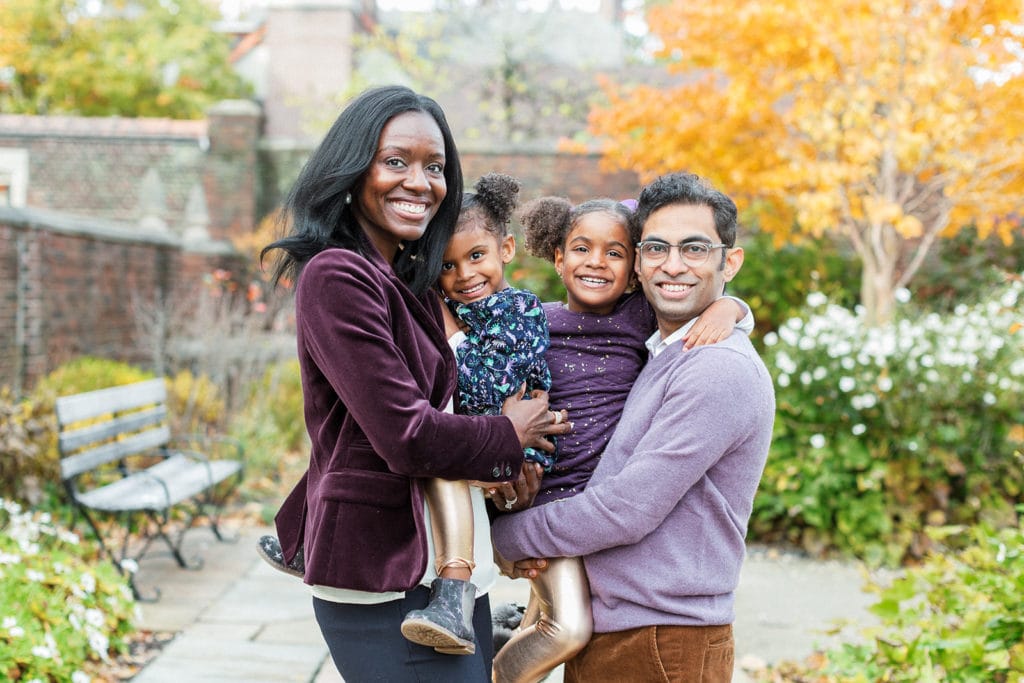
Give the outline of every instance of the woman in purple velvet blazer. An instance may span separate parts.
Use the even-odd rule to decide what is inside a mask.
[[[458,153],[443,113],[435,101],[401,86],[368,90],[346,107],[302,170],[287,199],[283,216],[291,233],[263,250],[281,250],[273,276],[295,280],[298,355],[302,374],[305,421],[312,444],[308,471],[285,500],[275,520],[286,563],[303,548],[306,581],[311,587],[316,618],[340,673],[348,681],[490,681],[491,643],[490,608],[485,594],[476,600],[474,624],[479,643],[474,655],[455,657],[404,640],[399,628],[403,615],[427,604],[432,542],[425,520],[421,479],[429,477],[507,482],[520,477],[524,447],[551,448],[544,435],[565,433],[567,424],[555,425],[543,391],[532,400],[509,399],[501,416],[464,416],[452,414],[456,364],[446,341],[439,301],[433,289],[461,202],[462,177]],[[491,566],[489,542],[476,550],[477,565]]]

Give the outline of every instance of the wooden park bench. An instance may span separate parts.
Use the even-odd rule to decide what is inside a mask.
[[[205,516],[218,540],[227,540],[219,528],[219,516],[226,498],[242,480],[244,452],[241,444],[225,438],[199,435],[175,439],[168,424],[165,380],[161,378],[58,398],[56,402],[62,481],[78,512],[84,517],[104,551],[127,578],[137,599],[156,599],[160,594],[146,598],[139,594],[128,559],[136,564],[157,537],[165,543],[181,568],[200,568],[201,560],[186,561],[180,549],[186,532],[200,518]],[[119,553],[111,552],[97,521],[101,515],[111,518],[122,533]]]

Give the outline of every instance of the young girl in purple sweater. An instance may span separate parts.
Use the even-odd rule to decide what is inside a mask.
[[[633,288],[633,262],[640,229],[632,224],[629,207],[610,199],[591,200],[574,207],[565,198],[545,197],[529,203],[519,215],[526,232],[525,249],[532,255],[552,261],[567,290],[567,301],[544,304],[551,342],[545,355],[552,377],[549,402],[553,410],[566,410],[574,429],[558,440],[558,454],[552,469],[543,478],[534,505],[556,502],[583,490],[615,428],[627,396],[648,355],[644,342],[656,328],[654,316],[642,292]],[[581,558],[549,558],[547,569],[531,581],[531,599],[520,628],[494,658],[494,680],[500,683],[534,683],[584,647],[591,635],[590,595]],[[754,325],[748,308],[741,302],[726,296],[707,309],[684,340],[684,348],[720,341],[730,335],[735,324],[748,333]]]

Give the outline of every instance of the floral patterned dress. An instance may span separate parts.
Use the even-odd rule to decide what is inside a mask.
[[[506,288],[484,299],[466,304],[449,300],[448,304],[454,315],[467,326],[466,337],[456,348],[460,412],[470,415],[499,415],[503,402],[525,382],[527,392],[537,389],[550,390],[551,377],[544,355],[550,343],[547,321],[541,302],[531,291]],[[526,457],[550,470],[554,461],[553,454],[527,447]]]

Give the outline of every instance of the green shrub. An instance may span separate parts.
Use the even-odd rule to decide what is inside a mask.
[[[551,262],[531,256],[520,249],[505,270],[509,281],[514,287],[528,290],[536,294],[543,302],[564,301],[566,296],[566,291],[564,285]]]
[[[809,314],[787,321],[776,334],[766,336],[766,361],[775,376],[778,407],[773,443],[751,521],[751,533],[762,540],[791,540],[814,552],[833,547],[874,564],[895,563],[923,555],[931,543],[923,531],[928,525],[969,524],[990,520],[998,525],[1015,522],[1014,504],[1022,500],[1024,473],[1020,456],[1014,455],[1024,441],[1024,337],[1019,316],[1024,287],[1019,279],[1002,288],[992,300],[973,306],[960,305],[951,315],[915,314],[910,310],[889,327],[866,328],[855,313],[829,304],[823,295],[809,297]]]
[[[307,442],[307,436],[304,419],[302,386],[298,359],[294,359],[270,365],[261,378],[250,387],[249,396],[244,412],[249,417],[274,424],[280,437],[279,448],[290,450],[304,448]]]
[[[887,585],[869,581],[868,588],[880,597],[871,609],[879,618],[879,624],[865,629],[862,643],[843,645],[823,654],[823,664],[790,670],[785,678],[774,677],[770,680],[817,681],[832,683],[864,683],[868,681],[969,683],[992,682],[1018,683],[1024,680],[1024,529],[1020,525],[996,531],[988,524],[966,529],[935,529],[931,535],[940,543],[946,534],[955,534],[949,539],[966,548],[956,552],[931,552],[922,565],[909,569]]]
[[[1004,244],[998,236],[993,234],[981,240],[975,227],[967,227],[950,238],[939,240],[914,278],[912,285],[915,300],[928,302],[929,306],[937,310],[951,311],[960,303],[976,299],[979,292],[987,292],[1000,287],[1007,273],[1024,273],[1024,239],[1017,238],[1011,245]]]
[[[40,456],[41,443],[45,443],[49,424],[38,417],[34,406],[30,401],[16,400],[7,388],[0,388],[0,497],[23,496],[38,491],[41,483],[52,476],[50,464]],[[30,494],[34,499],[37,494]]]
[[[304,460],[308,453],[308,439],[304,421],[302,387],[298,361],[294,359],[269,366],[261,378],[250,387],[246,404],[231,422],[229,433],[244,444],[247,456],[247,487],[257,491],[270,490],[275,487],[266,479],[278,480],[286,466],[294,465],[293,460],[298,457]]]
[[[859,266],[852,257],[846,255],[828,238],[811,239],[801,244],[776,245],[769,234],[754,229],[740,232],[739,241],[746,255],[742,270],[728,287],[728,292],[743,299],[750,305],[756,321],[757,331],[753,338],[756,342],[770,331],[779,329],[786,320],[801,313],[807,296],[813,292],[825,293],[835,305],[851,307],[856,303],[859,289]]]
[[[154,374],[130,364],[120,361],[87,356],[83,356],[63,364],[38,381],[31,391],[32,398],[41,403],[50,405],[51,409],[56,397],[127,384],[153,378]]]
[[[99,560],[94,545],[83,542],[74,534],[55,525],[46,513],[24,513],[19,504],[0,498],[0,680],[82,682],[92,680],[86,670],[127,649],[137,615],[136,605],[127,582],[109,562]]]

